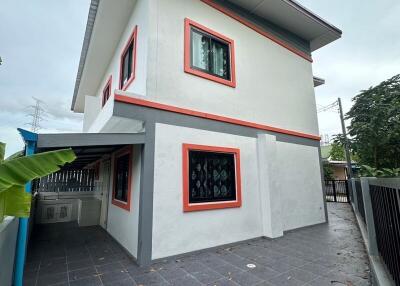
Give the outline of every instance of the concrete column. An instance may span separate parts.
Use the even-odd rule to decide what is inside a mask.
[[[365,215],[367,229],[368,239],[368,246],[369,254],[373,256],[378,255],[379,255],[378,250],[376,239],[376,235],[374,222],[372,206],[369,186],[369,182],[368,178],[361,178],[361,183],[363,199],[364,203]]]
[[[353,207],[354,210],[356,207],[356,191],[355,180],[356,179],[352,178],[350,180],[351,189],[353,200],[351,203],[351,204]]]
[[[353,206],[356,213],[359,213],[358,204],[358,193],[356,189],[356,185],[355,183],[356,179],[351,179],[352,181],[352,186],[354,187],[353,194],[354,204]]]
[[[283,227],[281,209],[281,196],[278,184],[278,176],[277,172],[279,165],[277,158],[276,136],[265,134],[259,134],[257,140],[258,161],[259,179],[259,185],[261,209],[263,225],[263,232],[265,237],[274,238],[283,236]]]

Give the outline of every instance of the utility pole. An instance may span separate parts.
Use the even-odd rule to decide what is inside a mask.
[[[33,97],[34,101],[35,99],[35,104],[28,107],[34,110],[33,111],[33,112],[27,115],[29,116],[33,119],[32,120],[30,123],[26,123],[31,126],[31,130],[32,132],[36,132],[41,128],[40,123],[43,119],[43,116],[42,116],[45,112],[45,111],[41,105],[43,104],[43,101]]]
[[[338,98],[338,104],[340,116],[343,137],[345,141],[344,144],[346,160],[347,161],[348,179],[349,179],[353,178],[353,174],[352,169],[351,160],[349,148],[349,143],[347,138],[346,129],[345,125],[344,118],[341,101],[341,98]]]

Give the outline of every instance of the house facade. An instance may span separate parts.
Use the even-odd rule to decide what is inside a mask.
[[[322,81],[312,75],[312,52],[339,38],[342,32],[292,0],[256,1],[232,0],[136,0],[106,1],[92,0],[72,104],[72,111],[84,113],[83,133],[127,133],[140,135],[144,142],[128,145],[97,161],[100,182],[109,181],[103,192],[100,223],[141,265],[158,259],[263,236],[273,238],[284,235],[285,231],[326,222],[326,207],[324,203],[316,106],[313,87]]]

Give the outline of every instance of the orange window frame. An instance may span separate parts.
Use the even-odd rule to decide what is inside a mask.
[[[112,89],[112,75],[110,75],[109,78],[106,83],[104,89],[103,87],[102,98],[102,107],[104,107],[104,106],[108,100],[111,95]],[[109,93],[107,94],[106,95],[107,89],[108,88]]]
[[[236,87],[235,57],[234,40],[231,39],[198,23],[185,17],[184,38],[184,72],[201,77],[212,81],[232,87]],[[193,27],[199,30],[204,32],[228,44],[229,48],[230,56],[230,80],[224,79],[193,68],[191,65],[191,28]]]
[[[112,204],[128,211],[130,211],[131,200],[132,184],[132,157],[133,155],[132,146],[128,146],[116,152],[113,157],[114,164],[113,177],[113,181]],[[117,166],[116,168],[117,159],[129,153],[128,181],[127,186],[128,186],[127,195],[127,200],[126,202],[119,200],[115,198],[116,188]]]
[[[127,42],[124,47],[120,56],[120,66],[119,77],[119,81],[118,85],[121,90],[125,91],[134,80],[136,75],[136,65],[137,43],[137,38],[138,28],[139,27],[135,26]],[[127,52],[129,47],[132,43],[133,41],[132,60],[131,65],[132,65],[131,69],[131,73],[128,78],[127,82],[124,84],[122,83],[123,69],[123,61],[124,57]]]
[[[242,203],[241,186],[240,156],[240,150],[236,148],[232,148],[211,146],[204,145],[188,144],[184,143],[182,146],[182,164],[183,198],[183,211],[185,212],[198,211],[241,207]],[[235,162],[236,196],[236,200],[200,203],[190,203],[189,200],[189,155],[189,151],[201,151],[217,153],[228,153],[234,155]]]

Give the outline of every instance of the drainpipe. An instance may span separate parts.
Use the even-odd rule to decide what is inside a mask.
[[[29,218],[19,218],[19,226],[17,238],[16,253],[15,257],[14,276],[14,286],[22,286],[23,284],[24,265],[25,265],[26,254],[27,238],[28,234]],[[25,143],[25,156],[29,156],[35,153],[37,138],[37,134],[18,128],[18,132],[19,131]],[[31,194],[31,181],[25,185],[25,191]]]

